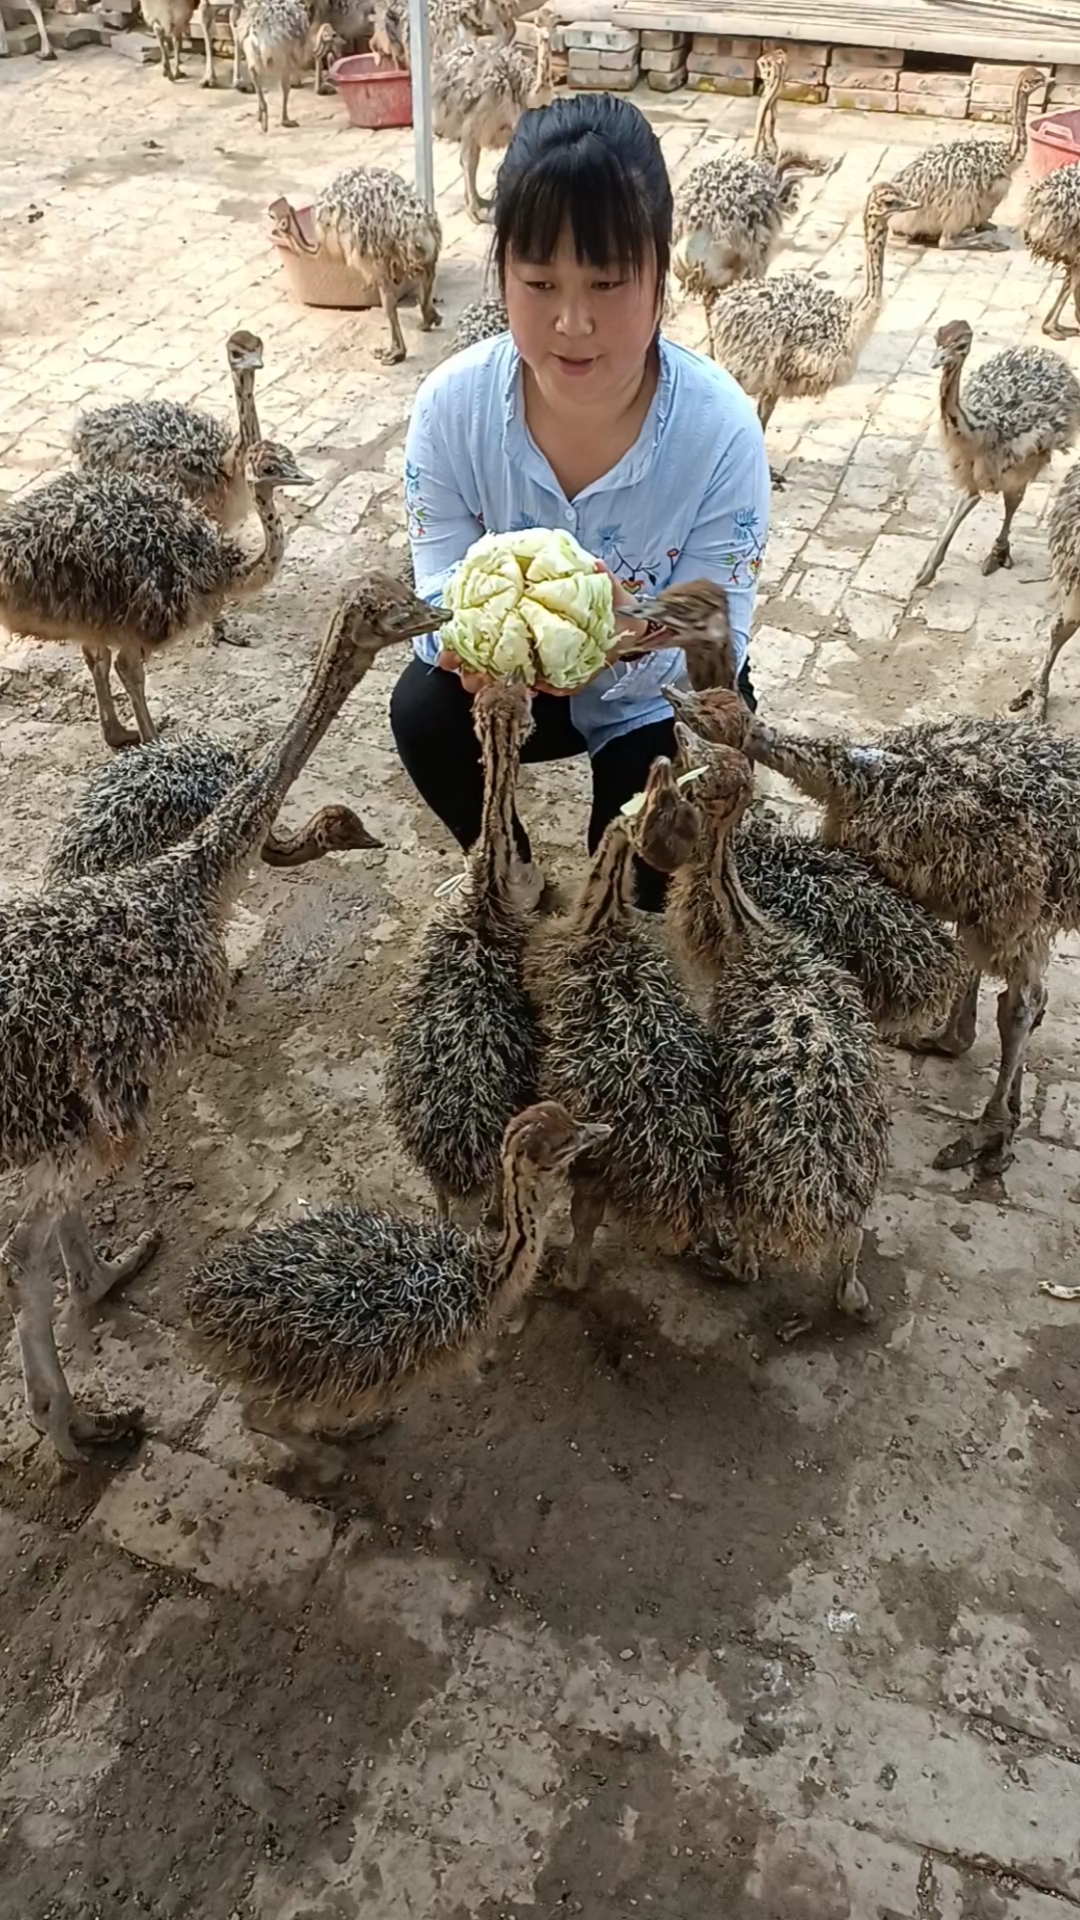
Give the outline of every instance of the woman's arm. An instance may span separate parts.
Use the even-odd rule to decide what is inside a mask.
[[[674,566],[670,585],[706,578],[726,588],[736,663],[741,668],[747,654],[758,580],[768,535],[770,506],[770,479],[763,432],[756,421],[739,427],[714,469],[693,527]]]
[[[462,461],[452,459],[437,409],[422,389],[414,404],[405,442],[404,489],[407,522],[417,593],[431,603],[439,599],[450,573],[484,529],[478,513],[463,495]],[[438,650],[433,636],[428,636],[433,660]]]

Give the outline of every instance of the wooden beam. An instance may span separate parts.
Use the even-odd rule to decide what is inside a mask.
[[[618,25],[727,36],[778,39],[843,46],[855,44],[1017,63],[1080,62],[1080,22],[1075,5],[1025,4],[1025,0],[1002,0],[1002,4],[986,4],[986,0],[906,0],[906,4],[890,4],[888,0],[865,0],[856,13],[841,10],[836,0],[808,0],[747,10],[721,10],[689,0],[665,8],[645,0],[609,0],[605,9],[592,0],[577,17],[602,15]]]

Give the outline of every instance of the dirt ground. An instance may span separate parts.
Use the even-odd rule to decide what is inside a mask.
[[[95,1199],[97,1231],[116,1246],[153,1218],[166,1235],[155,1263],[99,1320],[94,1353],[69,1357],[79,1391],[146,1405],[150,1436],[133,1460],[64,1475],[24,1424],[13,1343],[0,1362],[0,1912],[28,1920],[524,1920],[527,1915],[694,1920],[1051,1920],[1080,1905],[1079,1310],[1037,1295],[1038,1279],[1073,1281],[1080,1206],[1080,946],[1057,954],[1047,1019],[1035,1038],[1016,1162],[999,1182],[930,1171],[934,1151],[985,1098],[996,1053],[991,999],[973,1055],[954,1065],[895,1056],[892,1168],[870,1224],[864,1271],[879,1314],[870,1330],[836,1326],[815,1283],[777,1275],[746,1299],[608,1235],[584,1298],[547,1281],[531,1318],[481,1383],[419,1398],[327,1494],[250,1436],[184,1347],[179,1288],[210,1248],[262,1220],[347,1195],[419,1210],[430,1198],[389,1142],[379,1106],[383,1051],[411,941],[455,856],[397,767],[385,719],[392,660],[354,698],[289,804],[289,820],[330,799],[361,808],[385,850],[250,878],[236,920],[232,1056],[198,1058],[160,1109],[143,1163]],[[267,736],[287,713],[343,578],[402,552],[402,439],[410,396],[483,276],[484,238],[466,221],[454,154],[439,148],[444,335],[420,335],[406,310],[407,363],[380,368],[383,320],[291,306],[265,233],[264,207],[281,190],[300,203],[339,168],[365,158],[411,167],[410,136],[349,131],[336,101],[294,96],[300,131],[258,134],[251,100],[164,83],[127,35],[107,50],[0,64],[0,500],[61,465],[77,405],[123,393],[228,403],[223,341],[240,324],[266,339],[260,415],[318,477],[301,501],[280,581],[242,616],[250,649],[178,648],[151,671],[154,711],[238,740]],[[854,381],[820,405],[781,404],[768,437],[789,484],[777,498],[752,657],[761,696],[780,717],[863,729],[909,716],[1000,709],[1026,677],[1046,625],[1045,485],[1033,487],[1015,528],[1016,570],[982,580],[994,509],[971,516],[931,592],[912,583],[952,497],[935,439],[932,327],[967,316],[980,354],[1037,335],[1045,282],[1016,242],[1001,256],[889,254],[887,307]],[[103,751],[82,661],[62,648],[0,645],[0,886],[33,884],[55,822]],[[785,261],[854,284],[866,182],[951,126],[790,110],[789,136],[846,156],[831,180],[810,182]],[[583,771],[529,773],[523,797],[545,864],[567,879],[581,864]],[[644,96],[677,171],[749,124],[748,103]],[[1080,726],[1080,648],[1063,656],[1052,716],[1067,731]],[[787,1348],[775,1328],[805,1304],[815,1330]],[[701,312],[677,305],[671,331],[700,344]]]

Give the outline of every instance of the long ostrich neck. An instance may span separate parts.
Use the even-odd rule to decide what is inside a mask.
[[[245,450],[260,440],[261,436],[254,396],[255,370],[249,367],[233,371],[233,381],[240,443]]]
[[[288,791],[347,697],[369,669],[379,647],[373,637],[366,647],[353,644],[345,651],[341,644],[346,615],[340,611],[329,628],[305,693],[292,718],[276,741],[195,832],[189,847],[180,851],[180,859],[190,858],[193,850],[195,865],[211,883],[219,885],[238,869],[264,839]]]
[[[501,1305],[511,1309],[531,1288],[537,1276],[546,1240],[551,1206],[541,1204],[535,1175],[528,1163],[515,1156],[506,1156],[502,1172],[502,1225],[495,1245],[481,1257],[481,1284],[490,1297],[498,1296]]]
[[[1024,157],[1027,141],[1028,96],[1018,83],[1014,89],[1012,108],[1012,128],[1008,151],[1010,167],[1015,168]]]
[[[739,875],[732,840],[735,819],[713,825],[713,852],[710,873],[710,880],[718,920],[725,943],[740,944],[751,934],[769,927],[769,921],[759,911],[744,890]]]
[[[601,932],[626,920],[630,910],[632,895],[632,842],[625,823],[618,816],[609,825],[592,859],[571,919],[571,933],[576,940],[584,942]]]
[[[474,886],[491,900],[505,903],[509,897],[509,886],[514,855],[513,810],[520,751],[520,739],[516,728],[506,716],[487,710],[479,730],[484,779],[484,791],[479,839],[470,863]]]
[[[760,101],[751,151],[751,158],[762,157],[773,163],[777,158],[778,148],[775,129],[776,117],[776,107],[781,84],[779,75],[775,75],[763,89]]]
[[[551,42],[550,33],[541,28],[537,32],[536,61],[530,100],[540,105],[545,103],[545,98],[551,90]]]
[[[867,228],[865,235],[864,288],[854,306],[853,315],[856,336],[861,339],[873,325],[881,305],[883,293],[884,261],[888,235],[886,222],[877,222]]]
[[[962,438],[969,438],[972,430],[970,422],[963,407],[960,393],[963,362],[958,359],[946,362],[942,367],[939,388],[939,407],[942,424],[947,432]]]
[[[258,482],[252,489],[253,500],[264,534],[263,549],[254,558],[244,564],[234,585],[234,590],[258,592],[275,577],[281,565],[285,549],[284,524],[277,508],[273,486]]]
[[[797,737],[783,734],[756,721],[745,750],[752,759],[780,774],[817,803],[857,801],[866,795],[878,784],[880,767],[886,756],[874,749],[852,748],[843,743],[824,740],[801,740]]]

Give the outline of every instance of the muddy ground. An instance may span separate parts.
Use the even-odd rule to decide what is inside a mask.
[[[345,1195],[421,1210],[429,1195],[392,1147],[381,1114],[382,1055],[414,937],[455,857],[396,765],[385,717],[396,662],[385,660],[352,701],[288,805],[289,821],[330,799],[358,806],[385,850],[250,878],[235,923],[230,1055],[197,1058],[161,1105],[142,1164],[95,1196],[95,1226],[116,1247],[153,1219],[166,1236],[154,1265],[100,1318],[94,1354],[68,1357],[80,1392],[146,1404],[150,1436],[135,1458],[63,1475],[24,1424],[13,1345],[0,1367],[0,1911],[24,1920],[504,1920],[582,1914],[597,1920],[1053,1920],[1080,1902],[1079,1311],[1036,1294],[1038,1279],[1073,1281],[1080,1192],[1078,946],[1057,955],[1014,1164],[1000,1182],[930,1171],[933,1154],[985,1097],[996,1053],[991,999],[973,1055],[952,1065],[895,1056],[893,1162],[868,1235],[864,1272],[879,1315],[869,1330],[837,1325],[817,1282],[776,1274],[747,1299],[606,1233],[589,1293],[567,1295],[554,1260],[529,1322],[480,1381],[417,1398],[384,1436],[352,1449],[348,1479],[327,1492],[250,1436],[184,1344],[179,1290],[195,1263],[254,1223]],[[240,616],[249,650],[179,647],[148,676],[154,712],[240,740],[266,738],[287,714],[342,579],[402,552],[401,446],[411,391],[445,346],[405,312],[406,365],[379,368],[382,320],[291,306],[265,238],[263,208],[282,189],[299,202],[339,167],[367,158],[409,167],[409,136],[348,131],[336,102],[295,95],[300,131],[257,134],[251,102],[164,84],[127,35],[109,50],[0,65],[0,499],[60,465],[76,406],[122,392],[228,404],[222,345],[231,326],[255,326],[267,342],[259,410],[319,481],[295,508],[288,560],[275,587]],[[905,716],[1002,708],[1036,656],[1047,608],[1044,482],[1016,520],[1016,571],[982,580],[994,509],[971,516],[934,590],[915,597],[912,581],[952,497],[936,445],[929,334],[943,319],[970,317],[982,351],[1036,336],[1045,280],[1018,246],[997,257],[889,255],[885,314],[852,385],[821,404],[778,408],[769,449],[789,478],[776,503],[753,658],[762,696],[781,717],[864,728]],[[0,646],[0,886],[33,883],[62,808],[104,754],[79,656],[12,640]],[[790,135],[847,156],[831,181],[810,183],[786,261],[853,284],[865,182],[947,126],[846,121],[791,109]],[[523,802],[546,866],[566,882],[580,869],[583,770],[566,766],[528,775]],[[484,239],[466,221],[453,152],[438,149],[446,325],[481,287]],[[645,96],[677,170],[746,129],[747,103]],[[1080,655],[1063,659],[1053,718],[1071,732],[1080,723]],[[775,1337],[795,1306],[815,1323],[794,1347]],[[671,330],[700,344],[701,313],[679,307]]]

